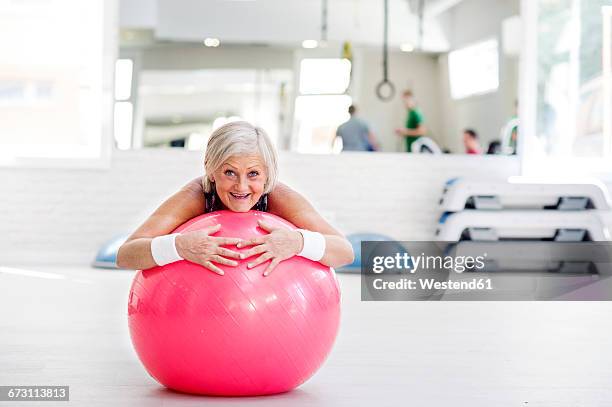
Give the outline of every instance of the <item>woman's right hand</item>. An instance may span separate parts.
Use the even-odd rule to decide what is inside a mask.
[[[184,259],[200,265],[220,275],[225,273],[213,263],[229,266],[237,266],[239,263],[228,258],[241,259],[240,253],[220,246],[233,245],[239,243],[243,239],[237,238],[219,237],[209,236],[220,230],[221,225],[217,224],[197,231],[189,232],[180,235],[176,237],[175,243],[178,254]]]

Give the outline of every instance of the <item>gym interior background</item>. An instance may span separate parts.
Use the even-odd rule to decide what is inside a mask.
[[[551,184],[594,179],[606,192],[612,184],[612,4],[607,0],[178,0],[10,1],[0,3],[0,207],[0,385],[70,385],[73,405],[177,405],[202,403],[202,398],[165,391],[143,370],[130,344],[126,321],[126,301],[133,272],[90,268],[103,244],[131,232],[162,200],[202,172],[203,149],[212,130],[227,121],[244,119],[266,128],[279,150],[281,180],[305,195],[324,216],[346,234],[379,233],[396,240],[419,241],[434,240],[441,212],[439,202],[446,181],[456,178],[540,177]],[[607,405],[612,399],[609,385],[612,374],[608,317],[612,309],[608,302],[409,302],[361,303],[358,275],[339,274],[343,292],[343,320],[335,348],[321,371],[294,392],[263,399],[205,399],[209,404],[351,405],[412,403],[438,405]],[[335,129],[349,118],[348,107],[353,104],[378,141],[378,151],[343,151]],[[395,133],[407,122],[403,91],[411,90],[434,150],[406,152],[404,139]],[[478,153],[466,154],[465,129],[477,132]],[[380,98],[375,91],[385,76],[396,91],[388,98]],[[597,214],[606,230],[612,226],[609,210]]]

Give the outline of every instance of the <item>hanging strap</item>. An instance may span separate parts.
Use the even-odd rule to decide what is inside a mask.
[[[394,97],[395,93],[395,88],[393,84],[389,81],[388,76],[388,13],[389,15],[388,6],[388,0],[384,0],[384,22],[383,57],[383,78],[381,82],[377,85],[376,90],[376,94],[379,99],[383,101],[389,101]]]

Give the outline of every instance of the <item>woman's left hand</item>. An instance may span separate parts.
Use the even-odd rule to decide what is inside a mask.
[[[300,232],[279,227],[275,227],[264,221],[258,221],[259,227],[270,233],[269,234],[244,240],[236,245],[239,248],[250,246],[255,246],[250,249],[241,253],[241,258],[248,258],[255,255],[260,254],[255,260],[251,261],[246,265],[249,269],[267,261],[271,261],[262,275],[268,276],[279,263],[296,255],[302,250],[303,242],[303,238]]]

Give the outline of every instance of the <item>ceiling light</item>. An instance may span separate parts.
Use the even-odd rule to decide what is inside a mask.
[[[319,47],[317,46],[319,45],[317,40],[304,40],[302,43],[302,47],[307,49],[311,49]]]
[[[404,52],[410,52],[414,51],[414,46],[410,43],[402,43],[400,46],[400,50]]]
[[[220,44],[220,42],[218,38],[206,38],[204,41],[204,45],[207,47],[218,47]]]

